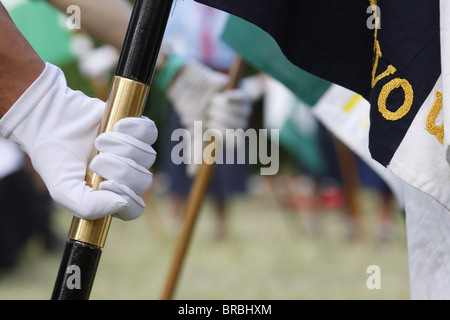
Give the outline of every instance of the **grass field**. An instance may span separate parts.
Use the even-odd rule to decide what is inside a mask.
[[[313,235],[309,230],[307,215],[282,210],[269,191],[234,199],[230,204],[225,240],[219,241],[215,238],[215,215],[211,203],[207,199],[200,213],[173,299],[227,299],[303,300],[307,299],[392,300],[409,299],[409,286],[405,229],[400,211],[394,218],[392,238],[381,244],[376,241],[373,234],[376,218],[376,194],[365,190],[360,196],[366,233],[363,239],[351,241],[348,236],[346,222],[342,211],[327,211],[322,214],[320,232]],[[171,218],[169,200],[165,193],[156,191],[146,197],[148,205],[143,217],[131,222],[113,221],[91,295],[91,300],[142,299],[156,300],[161,298],[169,268],[172,261],[177,240],[177,228]],[[0,299],[50,299],[62,252],[46,253],[38,241],[30,241],[19,266],[11,272],[0,275]],[[55,214],[55,227],[64,238],[71,222],[71,214],[60,207]],[[373,264],[380,267],[380,289],[369,289],[366,283],[369,276],[366,269]]]

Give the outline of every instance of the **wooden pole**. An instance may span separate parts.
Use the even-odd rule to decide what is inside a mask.
[[[168,300],[172,299],[173,295],[190,241],[198,214],[209,186],[211,178],[214,168],[214,164],[208,164],[205,162],[212,162],[203,160],[202,163],[197,173],[189,195],[185,209],[181,233],[177,243],[176,249],[161,300]],[[232,89],[237,87],[246,67],[245,61],[239,56],[237,56],[229,73],[229,81],[225,89]]]

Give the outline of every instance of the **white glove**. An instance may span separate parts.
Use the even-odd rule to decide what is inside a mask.
[[[197,160],[202,158],[203,150],[197,150],[202,153],[194,155],[193,153],[198,151],[191,146],[203,144],[203,134],[194,134],[194,121],[203,121],[205,117],[205,110],[214,94],[221,91],[226,84],[228,79],[227,75],[217,72],[197,62],[193,61],[186,64],[176,77],[172,84],[168,87],[167,94],[168,98],[172,102],[177,113],[180,117],[180,122],[190,133],[191,139],[190,148],[187,146],[185,150],[191,161],[187,164],[186,171],[187,175],[191,177],[196,173],[199,164]]]
[[[240,128],[245,130],[248,126],[248,120],[252,110],[252,101],[242,89],[225,90],[224,92],[215,94],[211,101],[211,102],[206,111],[206,119],[205,123],[208,128],[213,128],[221,130],[222,133],[225,137],[225,129],[236,129]]]
[[[205,112],[205,123],[207,128],[213,128],[221,130],[224,138],[226,134],[225,129],[241,129],[245,130],[248,126],[249,118],[251,114],[254,102],[263,95],[264,87],[264,79],[262,75],[256,75],[243,79],[241,82],[239,88],[216,93],[212,98]]]
[[[174,105],[176,111],[180,117],[180,121],[185,128],[192,130],[194,121],[203,121],[205,108],[209,103],[213,95],[223,89],[227,82],[228,76],[224,74],[215,71],[197,62],[193,61],[186,64],[169,87],[167,93],[168,98]]]
[[[128,118],[118,121],[113,132],[102,134],[96,139],[100,122],[105,108],[105,103],[68,88],[63,72],[57,67],[48,63],[44,71],[0,120],[0,134],[16,142],[29,155],[36,170],[41,176],[54,200],[71,210],[77,217],[90,220],[113,214],[124,221],[134,219],[142,215],[145,205],[140,195],[152,185],[152,174],[147,170],[155,161],[156,153],[151,146],[157,138],[157,129],[154,123],[147,118]],[[89,159],[95,142],[97,149],[102,153],[96,156],[91,163],[91,170],[108,180],[101,182],[98,192],[86,185],[85,176]]]

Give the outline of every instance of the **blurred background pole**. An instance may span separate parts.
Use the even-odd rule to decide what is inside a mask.
[[[366,231],[363,223],[362,208],[361,209],[360,195],[361,187],[356,158],[354,153],[342,142],[336,138],[333,141],[342,178],[346,207],[347,220],[349,229],[349,237],[353,240],[362,240],[366,241],[368,233]]]
[[[157,59],[173,0],[135,0],[133,10],[115,74],[106,105],[105,113],[98,133],[111,131],[115,123],[119,120],[126,117],[137,117],[141,116],[146,102]],[[76,299],[85,300],[89,299],[95,276],[111,222],[112,216],[96,220],[85,220],[74,217],[69,232],[68,238],[60,267],[52,294],[52,300],[72,300]],[[86,184],[97,190],[102,178],[89,170],[86,174]]]
[[[205,161],[204,156],[208,155],[203,155],[203,159],[202,163],[197,173],[188,197],[187,202],[183,216],[183,221],[181,233],[178,240],[171,266],[161,300],[171,300],[179,277],[180,272],[189,244],[197,217],[205,196],[207,192],[214,169],[214,164],[206,164],[212,161]],[[239,54],[235,59],[229,73],[229,81],[224,89],[226,90],[237,88],[246,68],[246,63]],[[213,141],[209,143],[215,143]]]

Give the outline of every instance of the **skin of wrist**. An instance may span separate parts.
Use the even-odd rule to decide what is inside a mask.
[[[3,30],[0,34],[0,119],[42,72],[45,68],[45,64],[36,52],[17,28],[11,19],[5,8],[0,4],[0,30]]]

